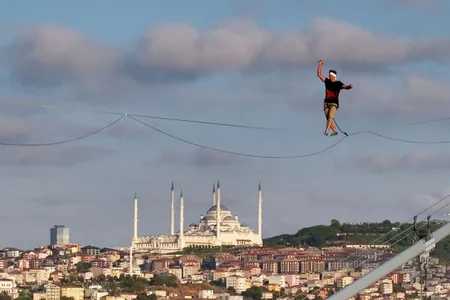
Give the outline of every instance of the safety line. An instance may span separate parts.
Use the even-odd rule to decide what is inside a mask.
[[[415,144],[449,144],[450,140],[442,141],[419,141],[396,138],[385,135],[369,130],[364,130],[348,134],[348,133],[343,131],[339,126],[335,119],[334,118],[334,122],[338,128],[340,132],[347,136],[352,136],[361,134],[365,133],[380,137],[386,139],[399,142]],[[447,120],[449,120],[450,118],[440,118],[440,119],[411,123],[403,126],[408,126],[422,124]]]
[[[213,147],[208,146],[201,144],[176,136],[147,123],[140,120],[132,116],[127,115],[132,119],[149,128],[171,138],[190,145],[205,149],[223,153],[233,155],[249,157],[257,158],[270,159],[294,159],[307,157],[317,155],[325,152],[333,148],[342,142],[348,137],[366,133],[377,135],[381,137],[387,138],[391,140],[402,142],[416,143],[429,144],[437,144],[450,143],[450,141],[426,142],[421,142],[404,140],[392,138],[378,134],[374,132],[368,131],[362,131],[349,134],[344,137],[333,144],[321,150],[310,153],[300,155],[282,156],[278,156],[260,155],[241,152],[235,151],[231,151]]]
[[[48,109],[55,109],[73,111],[97,113],[101,114],[118,115],[128,115],[137,117],[169,121],[190,123],[194,123],[198,124],[219,126],[258,130],[269,131],[285,131],[284,129],[278,128],[273,128],[267,127],[246,125],[242,124],[238,124],[219,122],[208,121],[189,119],[171,117],[151,115],[137,114],[117,112],[111,111],[91,109],[73,108],[65,106],[55,105],[49,105],[39,104],[35,105],[30,103],[11,103],[14,104],[20,104],[28,106],[37,107]]]
[[[362,132],[351,134],[349,135],[354,135],[362,133],[367,133],[376,136],[386,139],[404,143],[419,144],[449,144],[450,142],[450,141],[421,141],[409,140],[397,138],[395,138],[384,135],[371,131],[362,131]]]
[[[142,121],[132,116],[128,115],[128,117],[134,120],[151,129],[169,137],[188,144],[205,149],[224,153],[234,155],[249,157],[271,159],[288,159],[301,158],[305,157],[312,156],[325,152],[331,149],[336,146],[347,138],[347,137],[342,138],[342,139],[330,146],[321,150],[315,152],[302,155],[282,156],[275,156],[259,155],[240,152],[230,151],[212,147],[207,146],[190,141],[171,134],[156,127]]]

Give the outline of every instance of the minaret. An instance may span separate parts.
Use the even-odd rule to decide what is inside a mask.
[[[130,245],[129,261],[129,274],[132,275],[133,273],[133,264],[132,266],[133,258],[133,253],[132,249],[133,247],[134,246]]]
[[[170,234],[173,235],[174,235],[175,225],[175,210],[174,205],[175,207],[175,202],[174,197],[175,199],[174,192],[174,184],[172,181],[171,192],[171,216],[170,221],[171,219],[170,228]]]
[[[218,180],[217,185],[217,194],[216,213],[216,236],[218,241],[220,241],[221,225],[221,201],[220,184]]]
[[[132,245],[138,240],[138,205],[137,194],[135,191],[134,196],[134,232],[133,236]]]
[[[180,226],[179,239],[179,243],[180,249],[181,251],[184,247],[184,201],[183,192],[181,189],[180,200]]]
[[[258,234],[262,240],[262,198],[261,183],[259,183],[258,194]]]
[[[216,205],[216,197],[215,184],[213,184],[212,197],[212,204],[213,206]]]

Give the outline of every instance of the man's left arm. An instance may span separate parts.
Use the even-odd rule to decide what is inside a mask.
[[[352,84],[348,85],[345,85],[343,82],[341,88],[342,89],[344,89],[349,90],[353,88],[353,85]]]

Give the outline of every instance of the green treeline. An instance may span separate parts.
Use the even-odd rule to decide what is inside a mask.
[[[446,223],[442,221],[431,220],[429,224],[426,222],[417,222],[416,226],[417,230],[415,235],[412,222],[408,223],[392,222],[388,220],[376,223],[340,223],[337,219],[332,219],[329,225],[319,225],[303,228],[294,234],[284,234],[264,239],[264,247],[313,247],[344,246],[347,244],[380,244],[391,245],[392,250],[398,252],[403,250],[410,246],[417,240],[427,236],[428,226],[431,233]],[[450,236],[439,242],[433,254],[446,260],[450,260]]]

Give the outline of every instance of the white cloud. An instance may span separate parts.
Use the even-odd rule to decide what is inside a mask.
[[[446,83],[441,79],[437,79],[416,75],[407,75],[399,84],[386,86],[369,79],[361,79],[355,78],[355,81],[348,79],[349,82],[355,82],[355,88],[350,91],[344,91],[342,98],[342,105],[345,106],[345,110],[340,110],[350,114],[359,113],[381,116],[396,115],[420,116],[425,119],[429,114],[441,112],[450,106],[447,100],[447,92]]]
[[[123,55],[118,48],[103,44],[87,37],[73,29],[51,26],[43,26],[28,30],[19,35],[15,42],[6,48],[6,63],[11,69],[11,77],[26,86],[57,86],[66,82],[94,90],[112,79],[111,75],[118,67]]]
[[[68,81],[72,83],[96,86],[93,82],[107,83],[117,80],[123,83],[127,75],[127,80],[169,82],[176,80],[194,79],[208,72],[263,70],[310,66],[320,59],[324,59],[326,63],[360,69],[365,68],[373,69],[389,67],[399,63],[430,60],[440,61],[450,59],[450,37],[422,39],[412,39],[378,34],[346,22],[331,19],[322,18],[314,20],[306,29],[295,28],[289,30],[271,31],[263,29],[248,21],[232,20],[206,31],[200,31],[190,25],[182,24],[168,24],[155,26],[148,29],[146,34],[135,46],[133,51],[126,53],[117,47],[108,46],[86,37],[74,30],[47,26],[34,29],[20,36],[17,42],[8,48],[10,65],[14,77],[26,85],[55,85]]]
[[[146,66],[165,69],[198,71],[203,70],[243,70],[255,68],[274,68],[292,65],[297,67],[314,63],[319,59],[338,64],[349,64],[355,66],[370,66],[374,67],[387,66],[393,63],[401,63],[414,60],[437,59],[448,59],[450,55],[443,53],[450,49],[450,37],[442,39],[414,40],[398,37],[377,34],[349,23],[331,19],[322,18],[314,20],[305,30],[298,29],[270,32],[260,28],[250,22],[234,20],[223,23],[218,27],[206,32],[201,32],[187,25],[169,25],[152,28],[149,33],[141,42],[140,59],[146,62]]]

